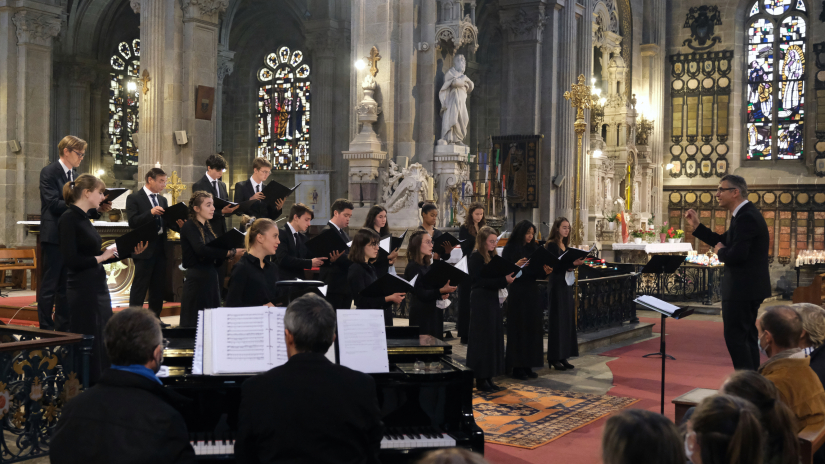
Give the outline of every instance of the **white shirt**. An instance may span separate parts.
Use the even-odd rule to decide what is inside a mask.
[[[749,202],[749,200],[744,200],[743,202],[738,205],[732,213],[732,215],[734,218],[739,211],[745,204]]]
[[[59,162],[63,169],[64,174],[66,174],[69,172],[67,171],[72,171],[72,168],[67,167],[63,162],[62,159],[58,159]],[[72,180],[73,182],[74,180],[74,174]]]
[[[335,223],[331,221],[327,221],[330,222],[328,223],[332,225],[340,232],[342,229],[335,224]]]
[[[156,197],[156,201],[159,207],[160,206],[159,195],[160,194],[156,194],[150,190],[144,185],[143,189],[150,201],[150,205],[151,203],[154,208],[154,204],[152,204],[152,195],[158,195],[158,197]],[[158,234],[158,235],[162,235],[163,231],[159,229]]]
[[[257,193],[256,187],[260,186],[260,190],[263,190],[263,184],[261,183],[257,183],[252,176],[251,178],[250,176],[250,181],[252,185],[253,189],[253,192]]]
[[[207,170],[206,174],[205,174],[208,179],[210,183],[218,181],[218,179],[214,179],[210,177]]]
[[[298,233],[291,225],[291,223],[287,223],[287,225],[291,231],[293,238],[296,236],[294,235]]]
[[[209,183],[213,185],[216,191],[217,196],[220,198],[220,194],[221,194],[218,182],[218,179],[214,179],[209,176],[208,172],[207,170],[206,176],[209,181]]]

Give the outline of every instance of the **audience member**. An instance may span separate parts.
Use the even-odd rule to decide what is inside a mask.
[[[164,344],[159,319],[148,309],[133,307],[114,314],[105,326],[104,335],[105,346],[112,364],[111,368],[105,371],[95,386],[69,401],[64,408],[51,439],[50,458],[52,464],[96,464],[195,463],[195,457],[184,420],[173,405],[189,400],[162,385],[156,375],[162,363]]]
[[[762,464],[763,434],[756,407],[746,400],[733,396],[721,394],[708,397],[699,404],[687,425],[684,447],[687,459],[694,464]]]
[[[820,423],[825,419],[825,391],[822,384],[810,366],[809,358],[792,358],[794,354],[800,351],[798,347],[802,332],[802,322],[800,317],[790,306],[772,306],[756,320],[759,348],[764,351],[770,359],[760,366],[758,372],[774,383],[782,400],[796,415],[798,422],[797,432],[808,425]]]
[[[602,438],[602,460],[604,464],[635,464],[639,463],[654,464],[685,464],[685,455],[683,441],[676,426],[668,419],[659,414],[641,409],[625,409],[607,419]]]
[[[760,413],[760,422],[765,435],[764,448],[764,462],[772,464],[797,464],[799,460],[799,444],[798,439],[794,431],[797,430],[796,418],[790,408],[781,401],[778,391],[773,383],[754,371],[746,370],[740,370],[730,375],[721,388],[720,393],[731,395],[744,399],[752,403]]]
[[[238,436],[235,449],[237,461],[247,464],[264,463],[378,463],[378,453],[383,435],[375,382],[371,376],[332,363],[325,356],[335,337],[336,316],[332,306],[322,298],[314,294],[308,294],[290,302],[283,322],[288,361],[283,365],[249,379],[243,384],[238,423]]]
[[[482,456],[474,452],[461,448],[448,448],[434,451],[427,453],[417,464],[490,464]]]
[[[793,357],[808,357],[810,362],[810,366],[819,378],[821,383],[825,386],[825,353],[825,314],[825,310],[820,306],[809,303],[798,303],[790,306],[799,314],[802,321],[802,326],[803,332],[800,341],[799,347],[801,351],[793,355]]]

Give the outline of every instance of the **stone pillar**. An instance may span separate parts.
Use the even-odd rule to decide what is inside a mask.
[[[362,125],[360,133],[350,142],[349,150],[342,153],[344,159],[349,161],[349,198],[356,206],[354,213],[356,224],[363,223],[368,209],[380,201],[379,183],[379,169],[387,154],[385,151],[381,151],[381,144],[373,128],[382,110],[373,96],[378,87],[372,75],[368,71],[361,86],[365,97],[356,108],[359,123]]]
[[[539,200],[540,204],[539,215],[540,221],[551,225],[556,216],[555,211],[556,197],[570,184],[564,184],[561,189],[554,186],[552,180],[555,175],[559,174],[559,167],[555,161],[557,157],[557,139],[561,134],[559,126],[557,120],[560,111],[570,104],[562,98],[563,92],[557,91],[561,84],[559,64],[561,57],[561,48],[556,46],[542,47],[541,79],[540,84],[542,94],[539,131],[545,136],[542,145],[542,158],[540,166],[541,175]],[[543,39],[549,44],[559,44],[559,37],[564,4],[564,0],[549,0],[545,10],[547,18]],[[546,238],[550,228],[536,224],[542,231],[542,238]]]
[[[90,143],[90,133],[89,129],[90,113],[90,85],[96,78],[92,65],[81,63],[75,63],[67,67],[69,81],[68,90],[69,104],[67,108],[69,121],[68,134],[74,135],[83,139]],[[82,172],[95,174],[88,157],[80,166],[79,171]],[[87,151],[88,154],[90,146],[88,146]]]
[[[14,223],[26,219],[27,214],[39,214],[40,208],[38,179],[40,171],[49,161],[51,112],[53,38],[57,36],[61,28],[60,7],[34,2],[27,2],[25,7],[14,9],[0,5],[0,62],[4,63],[0,71],[0,162],[2,185],[0,192],[0,204],[4,205],[0,219],[0,243],[10,247],[20,244],[25,237],[23,228]],[[11,139],[20,142],[21,150],[16,153],[12,152],[8,143]]]
[[[575,121],[576,112],[567,101],[562,98],[563,93],[571,89],[570,85],[577,82],[577,55],[580,51],[576,44],[576,21],[575,2],[566,1],[563,9],[559,12],[558,35],[555,43],[560,57],[557,62],[558,76],[558,84],[555,89],[559,103],[556,112],[556,119],[557,131],[555,139],[556,148],[555,155],[555,176],[560,179],[564,178],[564,184],[555,190],[556,199],[554,217],[563,216],[573,222],[574,197],[577,143],[573,125]]]
[[[663,163],[665,144],[664,145],[665,120],[664,113],[666,93],[665,57],[663,55],[666,43],[665,24],[667,19],[666,12],[666,6],[654,1],[649,3],[653,20],[647,27],[651,43],[642,45],[641,48],[643,56],[650,60],[649,71],[649,108],[650,116],[646,117],[654,122],[654,127],[650,137],[651,162],[652,168],[651,187],[653,202],[650,206],[650,210],[662,221],[666,220],[666,210],[662,206],[663,190],[662,192],[664,170]]]
[[[138,86],[142,86],[140,93],[139,131],[135,136],[139,150],[138,163],[138,178],[142,176],[157,163],[162,163],[162,153],[164,133],[163,127],[164,119],[164,77],[163,69],[167,46],[166,17],[168,12],[166,6],[167,0],[140,0],[131,2],[131,6],[140,17],[141,26],[140,30],[141,50],[140,71],[143,82],[138,82]]]
[[[84,161],[88,164],[89,172],[97,176],[98,171],[102,169],[102,148],[101,139],[107,132],[106,127],[108,127],[108,118],[104,118],[105,111],[104,102],[108,100],[108,95],[110,84],[110,76],[103,71],[98,74],[94,75],[95,79],[92,85],[89,124],[89,135],[87,140],[89,144],[86,153],[86,157]]]
[[[224,46],[219,43],[218,52],[217,85],[215,95],[215,106],[216,124],[215,129],[216,135],[215,152],[223,152],[222,131],[222,118],[224,94],[224,90],[223,83],[225,78],[232,74],[234,67],[234,58],[235,52],[229,50]]]
[[[340,35],[337,28],[329,27],[329,21],[318,20],[324,25],[312,24],[308,36],[308,44],[312,54],[313,67],[312,71],[312,141],[310,145],[310,157],[313,164],[312,169],[325,171],[333,169],[332,151],[334,130],[333,128],[335,76],[335,54],[339,44]]]
[[[440,120],[438,116],[435,103],[437,99],[436,76],[437,58],[441,54],[436,49],[435,29],[437,18],[437,1],[426,1],[421,3],[418,28],[420,32],[420,43],[416,44],[418,49],[415,60],[417,73],[416,86],[416,92],[418,96],[415,101],[416,113],[416,154],[410,159],[411,164],[416,162],[428,165],[432,158],[436,136],[440,130]]]

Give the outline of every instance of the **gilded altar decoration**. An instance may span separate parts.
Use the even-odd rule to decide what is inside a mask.
[[[47,423],[51,424],[52,422],[56,422],[58,410],[57,406],[53,403],[47,406],[43,414],[43,418]]]
[[[122,272],[128,268],[128,266],[119,261],[103,265],[104,269],[106,273],[107,281],[108,286],[116,285],[118,281],[118,278]]]
[[[74,372],[70,372],[68,378],[68,379],[64,385],[64,397],[65,401],[69,401],[78,395],[82,392],[82,386],[77,378],[77,374]]]
[[[574,129],[577,136],[576,171],[576,184],[574,194],[574,220],[571,241],[571,245],[581,245],[584,238],[584,229],[581,219],[581,185],[583,157],[584,157],[582,140],[587,124],[584,118],[584,109],[589,109],[591,105],[591,91],[590,86],[586,85],[584,74],[578,75],[578,84],[571,84],[571,91],[565,92],[564,98],[570,101],[572,107],[577,109],[577,115],[574,124]]]

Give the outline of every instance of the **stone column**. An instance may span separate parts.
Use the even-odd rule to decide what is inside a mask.
[[[224,90],[223,83],[225,78],[232,74],[234,67],[234,58],[235,52],[229,50],[224,46],[219,43],[218,52],[217,85],[215,95],[215,106],[216,124],[215,129],[216,135],[215,152],[219,152],[223,151],[222,134],[222,117],[224,94]]]
[[[561,132],[557,120],[559,113],[568,102],[563,99],[563,92],[559,92],[557,88],[561,85],[559,64],[561,52],[560,47],[554,46],[542,47],[542,66],[540,85],[542,94],[539,131],[545,136],[542,145],[542,158],[540,168],[541,174],[539,220],[551,224],[556,216],[555,211],[556,197],[564,188],[556,188],[552,182],[553,177],[559,173],[558,167],[555,161],[557,157],[557,138]],[[543,38],[550,44],[559,44],[560,25],[563,15],[564,0],[549,0],[545,10],[547,19]],[[542,231],[542,237],[546,238],[549,231],[548,227],[537,225]]]
[[[564,7],[559,13],[558,34],[556,43],[559,55],[557,63],[558,75],[558,84],[555,89],[559,103],[556,112],[556,121],[557,131],[555,139],[555,176],[559,179],[564,178],[564,184],[555,190],[556,199],[554,217],[563,216],[573,222],[574,197],[577,143],[573,125],[575,121],[576,112],[562,96],[565,92],[570,90],[570,85],[577,82],[577,55],[579,51],[576,42],[576,26],[575,1],[566,1]]]
[[[651,187],[653,202],[650,206],[652,212],[663,221],[666,220],[666,210],[662,208],[662,192],[664,169],[663,165],[664,137],[664,113],[666,93],[665,57],[663,55],[666,43],[667,7],[660,2],[654,1],[645,3],[646,7],[650,8],[651,23],[646,25],[645,31],[648,36],[648,43],[641,45],[642,55],[647,57],[650,61],[649,90],[649,106],[651,115],[647,118],[655,121],[653,130],[650,136],[651,161],[652,167]]]
[[[364,222],[368,208],[380,201],[379,182],[379,169],[387,154],[385,151],[381,151],[381,143],[372,127],[377,121],[382,109],[373,97],[378,87],[372,75],[368,71],[362,84],[364,98],[356,107],[358,121],[361,125],[361,131],[350,143],[349,150],[342,153],[344,159],[349,161],[349,198],[355,205],[354,218],[358,224]]]
[[[60,7],[33,2],[27,2],[25,7],[16,9],[0,6],[0,57],[4,65],[0,71],[0,157],[0,165],[3,171],[0,201],[4,214],[0,215],[0,242],[10,247],[20,244],[24,239],[24,229],[16,225],[16,221],[25,220],[27,214],[40,212],[39,189],[38,179],[40,171],[49,161],[50,141],[52,74],[52,39],[57,36],[61,28]],[[18,153],[11,152],[8,142],[17,139],[22,149]]]
[[[166,16],[168,12],[166,6],[167,0],[131,0],[130,5],[140,15],[141,27],[140,33],[141,45],[140,71],[143,82],[137,84],[143,87],[140,93],[139,131],[135,136],[139,150],[138,163],[138,178],[142,177],[146,171],[154,167],[157,162],[162,164],[162,153],[164,132],[163,128],[164,88],[163,66],[167,48]]]
[[[68,114],[69,120],[68,133],[81,138],[89,142],[90,140],[89,124],[90,108],[90,85],[96,78],[93,67],[88,64],[80,63],[75,63],[67,67],[69,82],[69,97]],[[86,172],[93,173],[88,160],[84,160],[80,168],[80,172]]]
[[[98,171],[102,169],[102,148],[101,139],[107,131],[104,127],[107,127],[108,118],[104,119],[104,109],[103,102],[108,100],[108,95],[110,83],[110,76],[106,72],[101,72],[93,76],[95,79],[92,85],[90,109],[88,141],[89,145],[86,152],[86,157],[84,161],[88,164],[89,172],[97,176]]]
[[[339,44],[340,35],[337,28],[329,27],[329,21],[319,21],[324,25],[313,24],[308,35],[308,44],[312,54],[312,87],[313,91],[312,100],[312,141],[310,145],[310,156],[313,164],[312,169],[325,171],[333,169],[333,159],[332,154],[333,138],[334,92],[335,54]]]
[[[440,129],[440,117],[438,117],[435,103],[437,99],[436,78],[437,57],[441,54],[436,48],[435,30],[437,18],[437,1],[426,1],[421,3],[418,28],[420,32],[420,43],[416,44],[418,49],[415,60],[417,73],[416,84],[416,92],[418,96],[415,103],[416,111],[416,150],[415,157],[411,158],[410,163],[418,162],[428,167],[433,154],[436,137]]]

